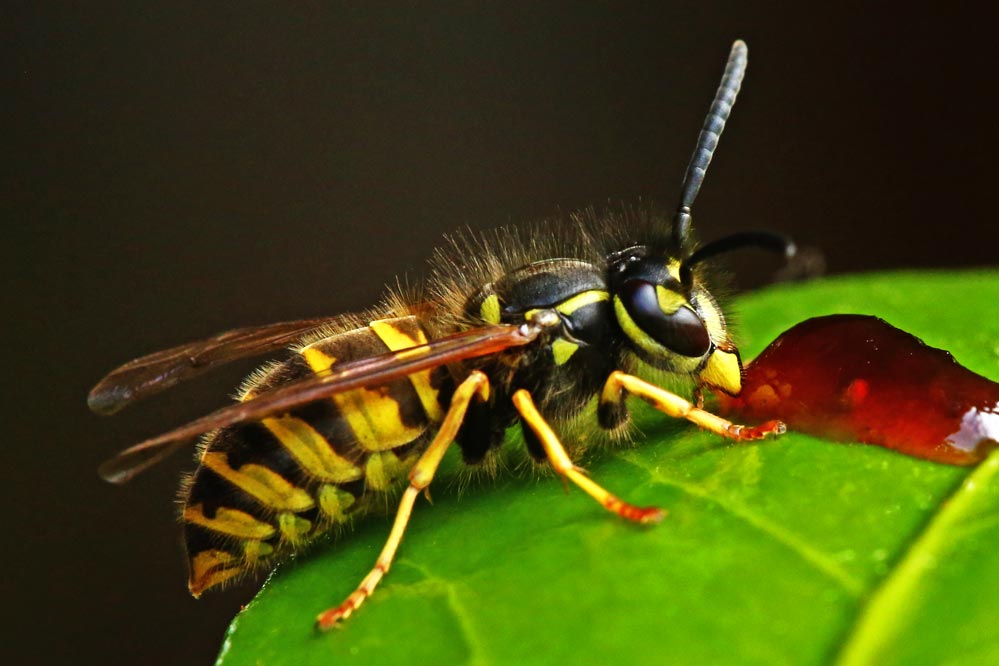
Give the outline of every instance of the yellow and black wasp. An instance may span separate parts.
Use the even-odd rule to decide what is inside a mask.
[[[493,463],[509,426],[520,424],[530,456],[551,466],[615,514],[642,524],[663,518],[661,509],[636,507],[612,495],[572,462],[579,450],[572,437],[559,438],[596,420],[607,441],[621,437],[628,419],[624,397],[634,395],[670,416],[685,418],[724,437],[742,442],[784,432],[779,421],[752,427],[738,426],[699,408],[703,387],[738,394],[743,367],[722,313],[704,282],[703,262],[719,254],[750,245],[791,253],[791,241],[767,232],[738,233],[696,248],[690,236],[691,208],[740,87],[747,61],[747,47],[736,41],[686,172],[678,209],[672,221],[650,211],[578,214],[564,227],[542,226],[522,235],[510,230],[489,237],[452,239],[452,248],[434,255],[430,280],[419,294],[392,293],[377,307],[359,314],[239,329],[132,361],[113,371],[91,391],[89,405],[104,415],[234,359],[292,348],[289,358],[263,366],[244,382],[236,403],[124,451],[100,468],[106,480],[122,483],[200,435],[199,466],[184,486],[182,518],[190,571],[189,589],[196,596],[247,572],[269,567],[320,535],[383,504],[386,494],[405,486],[390,535],[373,568],[346,601],[318,615],[318,627],[328,629],[358,609],[390,567],[418,495],[427,489],[447,448],[455,441],[467,466]],[[693,379],[696,404],[659,387],[653,380],[665,373]]]

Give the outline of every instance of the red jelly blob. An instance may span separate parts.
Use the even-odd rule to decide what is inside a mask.
[[[953,464],[971,464],[980,461],[999,440],[999,385],[959,365],[949,352],[930,347],[914,336],[870,315],[833,315],[806,320],[780,335],[760,356],[745,368],[742,390],[737,398],[719,395],[721,411],[751,422],[781,418],[792,429],[842,441],[855,441],[884,446],[917,457]]]

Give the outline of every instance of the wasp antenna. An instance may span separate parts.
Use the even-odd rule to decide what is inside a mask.
[[[680,267],[680,278],[682,284],[688,285],[692,284],[692,270],[695,265],[718,255],[749,247],[754,247],[770,251],[784,256],[786,260],[790,260],[796,255],[797,249],[793,241],[788,237],[781,234],[765,231],[750,231],[735,233],[718,239],[699,248],[683,260]]]
[[[703,125],[696,145],[687,167],[681,189],[680,201],[672,229],[672,241],[677,250],[682,247],[688,236],[691,222],[691,207],[698,193],[718,142],[737,96],[746,70],[748,59],[748,47],[742,40],[736,40],[732,46],[723,76]]]

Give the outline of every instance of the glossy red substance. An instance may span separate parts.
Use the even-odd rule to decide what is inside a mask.
[[[782,333],[745,371],[740,397],[719,396],[721,411],[751,422],[779,418],[793,429],[843,441],[856,441],[885,446],[910,455],[950,464],[972,464],[981,460],[999,440],[999,385],[964,368],[946,351],[927,346],[916,337],[869,315],[834,315],[807,320]]]

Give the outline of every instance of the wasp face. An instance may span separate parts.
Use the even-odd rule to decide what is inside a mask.
[[[736,348],[730,341],[722,314],[712,296],[695,278],[686,283],[681,279],[680,261],[650,253],[643,247],[635,247],[611,257],[609,278],[615,316],[633,352],[646,363],[663,370],[696,377],[699,383],[713,386],[731,394],[737,394],[741,387],[741,365]]]

